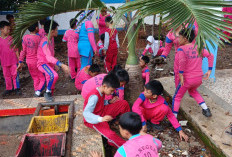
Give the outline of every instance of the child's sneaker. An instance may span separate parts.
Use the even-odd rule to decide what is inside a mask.
[[[2,94],[2,96],[7,96],[11,94],[12,92],[12,90],[5,90]]]
[[[161,125],[157,124],[150,123],[151,128],[154,130],[162,131],[163,129],[163,127]]]
[[[211,112],[209,108],[205,109],[202,109],[202,114],[207,117],[211,117],[212,116]]]
[[[19,96],[23,94],[22,93],[20,89],[16,89],[15,92],[15,94]]]
[[[55,100],[53,100],[51,92],[45,92],[44,95],[45,100],[48,102],[53,102]]]

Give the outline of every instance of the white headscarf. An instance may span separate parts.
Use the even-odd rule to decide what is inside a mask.
[[[155,40],[153,36],[148,36],[147,41],[148,41],[152,44],[150,45],[148,44],[146,48],[147,50],[150,46],[153,52],[153,56],[157,56],[156,55],[159,49],[160,42],[157,40]]]

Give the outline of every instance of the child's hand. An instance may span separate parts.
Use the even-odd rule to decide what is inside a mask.
[[[112,120],[113,119],[112,116],[108,115],[106,115],[102,118],[102,122],[108,122]]]
[[[114,96],[113,99],[109,100],[110,105],[111,104],[116,102],[120,99],[119,98],[118,96]]]
[[[204,74],[203,79],[206,80],[210,77],[211,71],[210,69],[209,71],[208,71]]]
[[[179,77],[181,86],[185,85],[184,84],[184,79],[183,74],[179,74]]]
[[[91,151],[89,157],[102,157],[101,153],[95,152],[96,151]]]
[[[145,135],[147,131],[147,125],[144,125],[141,130],[140,133],[141,135]]]
[[[63,64],[61,66],[62,69],[65,74],[65,76],[68,76],[70,74],[69,67],[67,65]]]
[[[17,71],[21,71],[23,66],[23,63],[19,63],[18,68],[17,66]]]
[[[181,131],[179,131],[180,140],[182,140],[182,137],[185,141],[186,143],[188,141],[188,137],[183,131],[182,129]]]

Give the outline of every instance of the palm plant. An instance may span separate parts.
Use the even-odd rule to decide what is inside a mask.
[[[117,10],[116,19],[119,19],[126,13],[136,12],[130,21],[127,33],[127,37],[129,40],[129,55],[127,61],[126,67],[128,67],[129,72],[131,81],[133,79],[139,78],[139,74],[135,72],[138,71],[139,67],[137,63],[137,59],[134,47],[137,35],[139,28],[145,17],[160,14],[162,18],[159,27],[162,27],[162,23],[169,23],[169,28],[174,30],[181,25],[188,23],[188,27],[192,29],[195,19],[198,24],[199,28],[197,37],[196,38],[196,44],[198,47],[199,54],[205,45],[208,50],[207,40],[214,47],[214,43],[220,46],[224,45],[220,38],[226,41],[228,41],[225,37],[232,38],[224,35],[219,29],[224,30],[227,28],[232,28],[232,25],[224,22],[225,18],[222,16],[226,14],[219,10],[223,7],[232,7],[232,3],[227,1],[219,0],[161,0],[137,0],[128,2],[123,5]],[[134,93],[139,93],[140,88],[138,86],[139,82],[133,81],[129,82],[130,91],[130,95],[137,95]],[[232,21],[232,20],[226,19],[228,21]],[[228,32],[232,33],[229,29]],[[130,69],[134,69],[131,72]]]
[[[211,43],[215,42],[216,44],[220,45],[224,44],[219,38],[226,40],[225,35],[220,31],[217,28],[224,30],[226,28],[232,28],[229,24],[223,21],[224,19],[221,15],[225,14],[221,11],[218,11],[217,8],[222,7],[232,7],[231,2],[225,2],[221,0],[147,0],[137,0],[130,2],[130,0],[126,0],[126,3],[116,10],[116,19],[121,19],[125,14],[130,15],[131,12],[135,11],[134,16],[127,16],[126,20],[129,25],[127,35],[129,55],[127,61],[126,68],[128,71],[130,76],[129,91],[130,98],[128,99],[131,104],[136,99],[142,88],[140,69],[138,65],[138,60],[135,52],[136,38],[139,28],[142,24],[145,17],[157,14],[164,15],[168,15],[162,19],[162,22],[170,21],[169,29],[173,28],[175,30],[180,25],[184,23],[188,23],[192,26],[195,19],[199,26],[198,36],[196,38],[196,43],[200,51],[207,40]],[[56,14],[74,11],[89,9],[94,10],[101,9],[105,5],[99,0],[40,0],[37,2],[24,4],[20,9],[16,19],[16,27],[13,34],[13,44],[21,48],[21,39],[26,30],[30,25],[39,20]],[[76,17],[80,15],[79,12]],[[228,32],[232,33],[229,29]]]

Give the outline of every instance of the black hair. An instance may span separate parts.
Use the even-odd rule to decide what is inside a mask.
[[[7,14],[6,17],[6,18],[8,21],[12,18],[13,18],[15,17],[11,14]]]
[[[103,41],[104,41],[105,37],[105,34],[104,33],[100,35],[100,40]]]
[[[75,27],[78,21],[76,20],[78,19],[72,18],[70,21],[70,27],[73,28]]]
[[[40,21],[40,25],[45,25],[45,24],[47,20],[46,18],[41,20]]]
[[[115,74],[118,78],[120,82],[124,82],[124,80],[127,84],[129,81],[129,75],[127,71],[123,69],[119,70],[118,69],[115,73]]]
[[[153,80],[149,82],[145,85],[145,87],[147,90],[151,90],[153,96],[154,95],[161,95],[162,94],[164,89],[163,86],[160,81],[154,80]]]
[[[193,29],[191,29],[191,32],[189,28],[185,28],[183,29],[179,32],[179,36],[180,35],[184,37],[191,43],[195,38],[195,33]],[[191,33],[188,33],[189,32]]]
[[[120,83],[118,78],[115,74],[111,73],[109,73],[109,74],[105,76],[103,80],[102,85],[104,84],[108,86],[109,87],[115,88],[115,89],[120,87]]]
[[[108,16],[105,18],[105,22],[108,22],[112,24],[113,22],[113,20],[111,16]]]
[[[28,29],[30,32],[34,32],[36,29],[37,26],[38,28],[38,22],[37,22],[32,25],[28,27]]]
[[[110,71],[115,74],[117,71],[122,69],[121,65],[118,64],[114,66],[113,70]]]
[[[0,29],[4,28],[6,26],[10,26],[10,23],[6,21],[1,21],[0,24]]]
[[[119,124],[123,130],[124,129],[127,130],[130,134],[134,135],[139,133],[141,131],[142,127],[142,121],[140,115],[136,114],[138,113],[131,112],[127,112],[120,116],[119,120]]]
[[[94,72],[92,73],[97,72],[99,73],[100,71],[100,69],[98,65],[96,64],[92,64],[89,69],[89,71]]]
[[[44,29],[47,34],[49,33],[50,26],[51,22],[51,20],[47,20],[44,25]],[[53,21],[51,30],[55,30],[59,25],[57,22]]]
[[[147,65],[150,61],[150,60],[148,56],[142,56],[141,60],[142,59]]]

